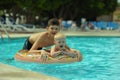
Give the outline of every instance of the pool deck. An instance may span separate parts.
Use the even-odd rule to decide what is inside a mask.
[[[0,63],[0,80],[61,80],[54,77],[49,76],[35,72],[25,70],[18,68],[8,65]]]
[[[120,37],[120,31],[116,30],[91,30],[87,32],[79,31],[80,30],[76,31],[71,31],[65,30],[67,31],[60,31],[63,32],[65,35],[70,36],[115,36]],[[9,33],[9,34],[11,38],[22,37],[27,37],[31,35],[32,34],[34,33]],[[35,33],[45,31],[45,29],[37,29],[33,32]],[[3,37],[7,37],[7,35],[5,34],[3,34]]]
[[[60,80],[60,79],[50,76],[43,74],[42,74],[35,72],[25,70],[21,69],[8,65],[1,63],[0,64],[0,80]],[[62,31],[63,33],[69,36],[113,36],[120,37],[120,32],[116,30],[110,30],[112,31],[104,30],[93,30],[91,31],[86,32],[78,31]],[[9,33],[9,35],[11,38],[26,37],[30,36],[30,35],[34,33]],[[41,32],[45,30],[46,29],[36,29],[35,33],[40,31]],[[7,37],[4,33],[3,36],[3,37]]]

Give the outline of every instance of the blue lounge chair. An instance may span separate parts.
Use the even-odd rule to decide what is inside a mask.
[[[97,22],[97,28],[101,30],[103,29],[107,29],[108,24],[106,23],[108,22],[106,22],[100,21],[102,22]]]
[[[119,28],[119,24],[116,22],[108,22],[108,28],[112,30],[115,30]]]
[[[70,28],[72,24],[67,21],[62,21],[62,26],[63,24],[64,29],[69,29]]]

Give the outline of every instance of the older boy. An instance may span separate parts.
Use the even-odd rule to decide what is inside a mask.
[[[54,38],[55,34],[59,32],[60,30],[59,22],[58,19],[52,18],[54,19],[50,19],[48,22],[48,25],[46,29],[47,29],[47,31],[39,33],[34,34],[29,37],[25,42],[23,48],[23,50],[28,50],[30,54],[31,53],[38,53],[42,51],[40,50],[44,47],[50,46],[54,44]]]

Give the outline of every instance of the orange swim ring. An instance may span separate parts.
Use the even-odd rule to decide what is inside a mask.
[[[48,59],[44,62],[42,61],[40,57],[42,55],[40,53],[38,54],[39,53],[35,54],[31,54],[27,52],[29,51],[25,50],[21,50],[17,52],[14,57],[16,59],[14,60],[26,62],[30,62],[43,63],[65,63],[78,62],[82,60],[82,55],[79,53],[77,53],[77,56],[73,58],[69,56],[63,55],[59,55],[58,57],[54,58],[48,55]]]

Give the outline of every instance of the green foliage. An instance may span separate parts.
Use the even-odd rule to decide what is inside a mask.
[[[118,7],[120,7],[120,3],[118,3]]]
[[[15,0],[0,0],[0,9],[10,9],[12,7],[16,5]]]
[[[25,13],[29,13],[33,15],[38,15],[42,17],[63,17],[65,19],[80,19],[82,17],[88,18],[89,19],[97,17],[95,16],[100,16],[100,15],[112,13],[115,9],[117,5],[117,0],[0,0],[0,9],[3,10],[1,9],[6,9],[11,10],[11,9],[15,11],[15,10],[21,13],[23,12]]]
[[[38,7],[44,10],[49,10],[47,11],[52,10],[54,10],[59,9],[57,8],[64,4],[73,0],[63,0],[65,1],[61,0],[39,0],[39,2],[37,3],[39,3]]]

